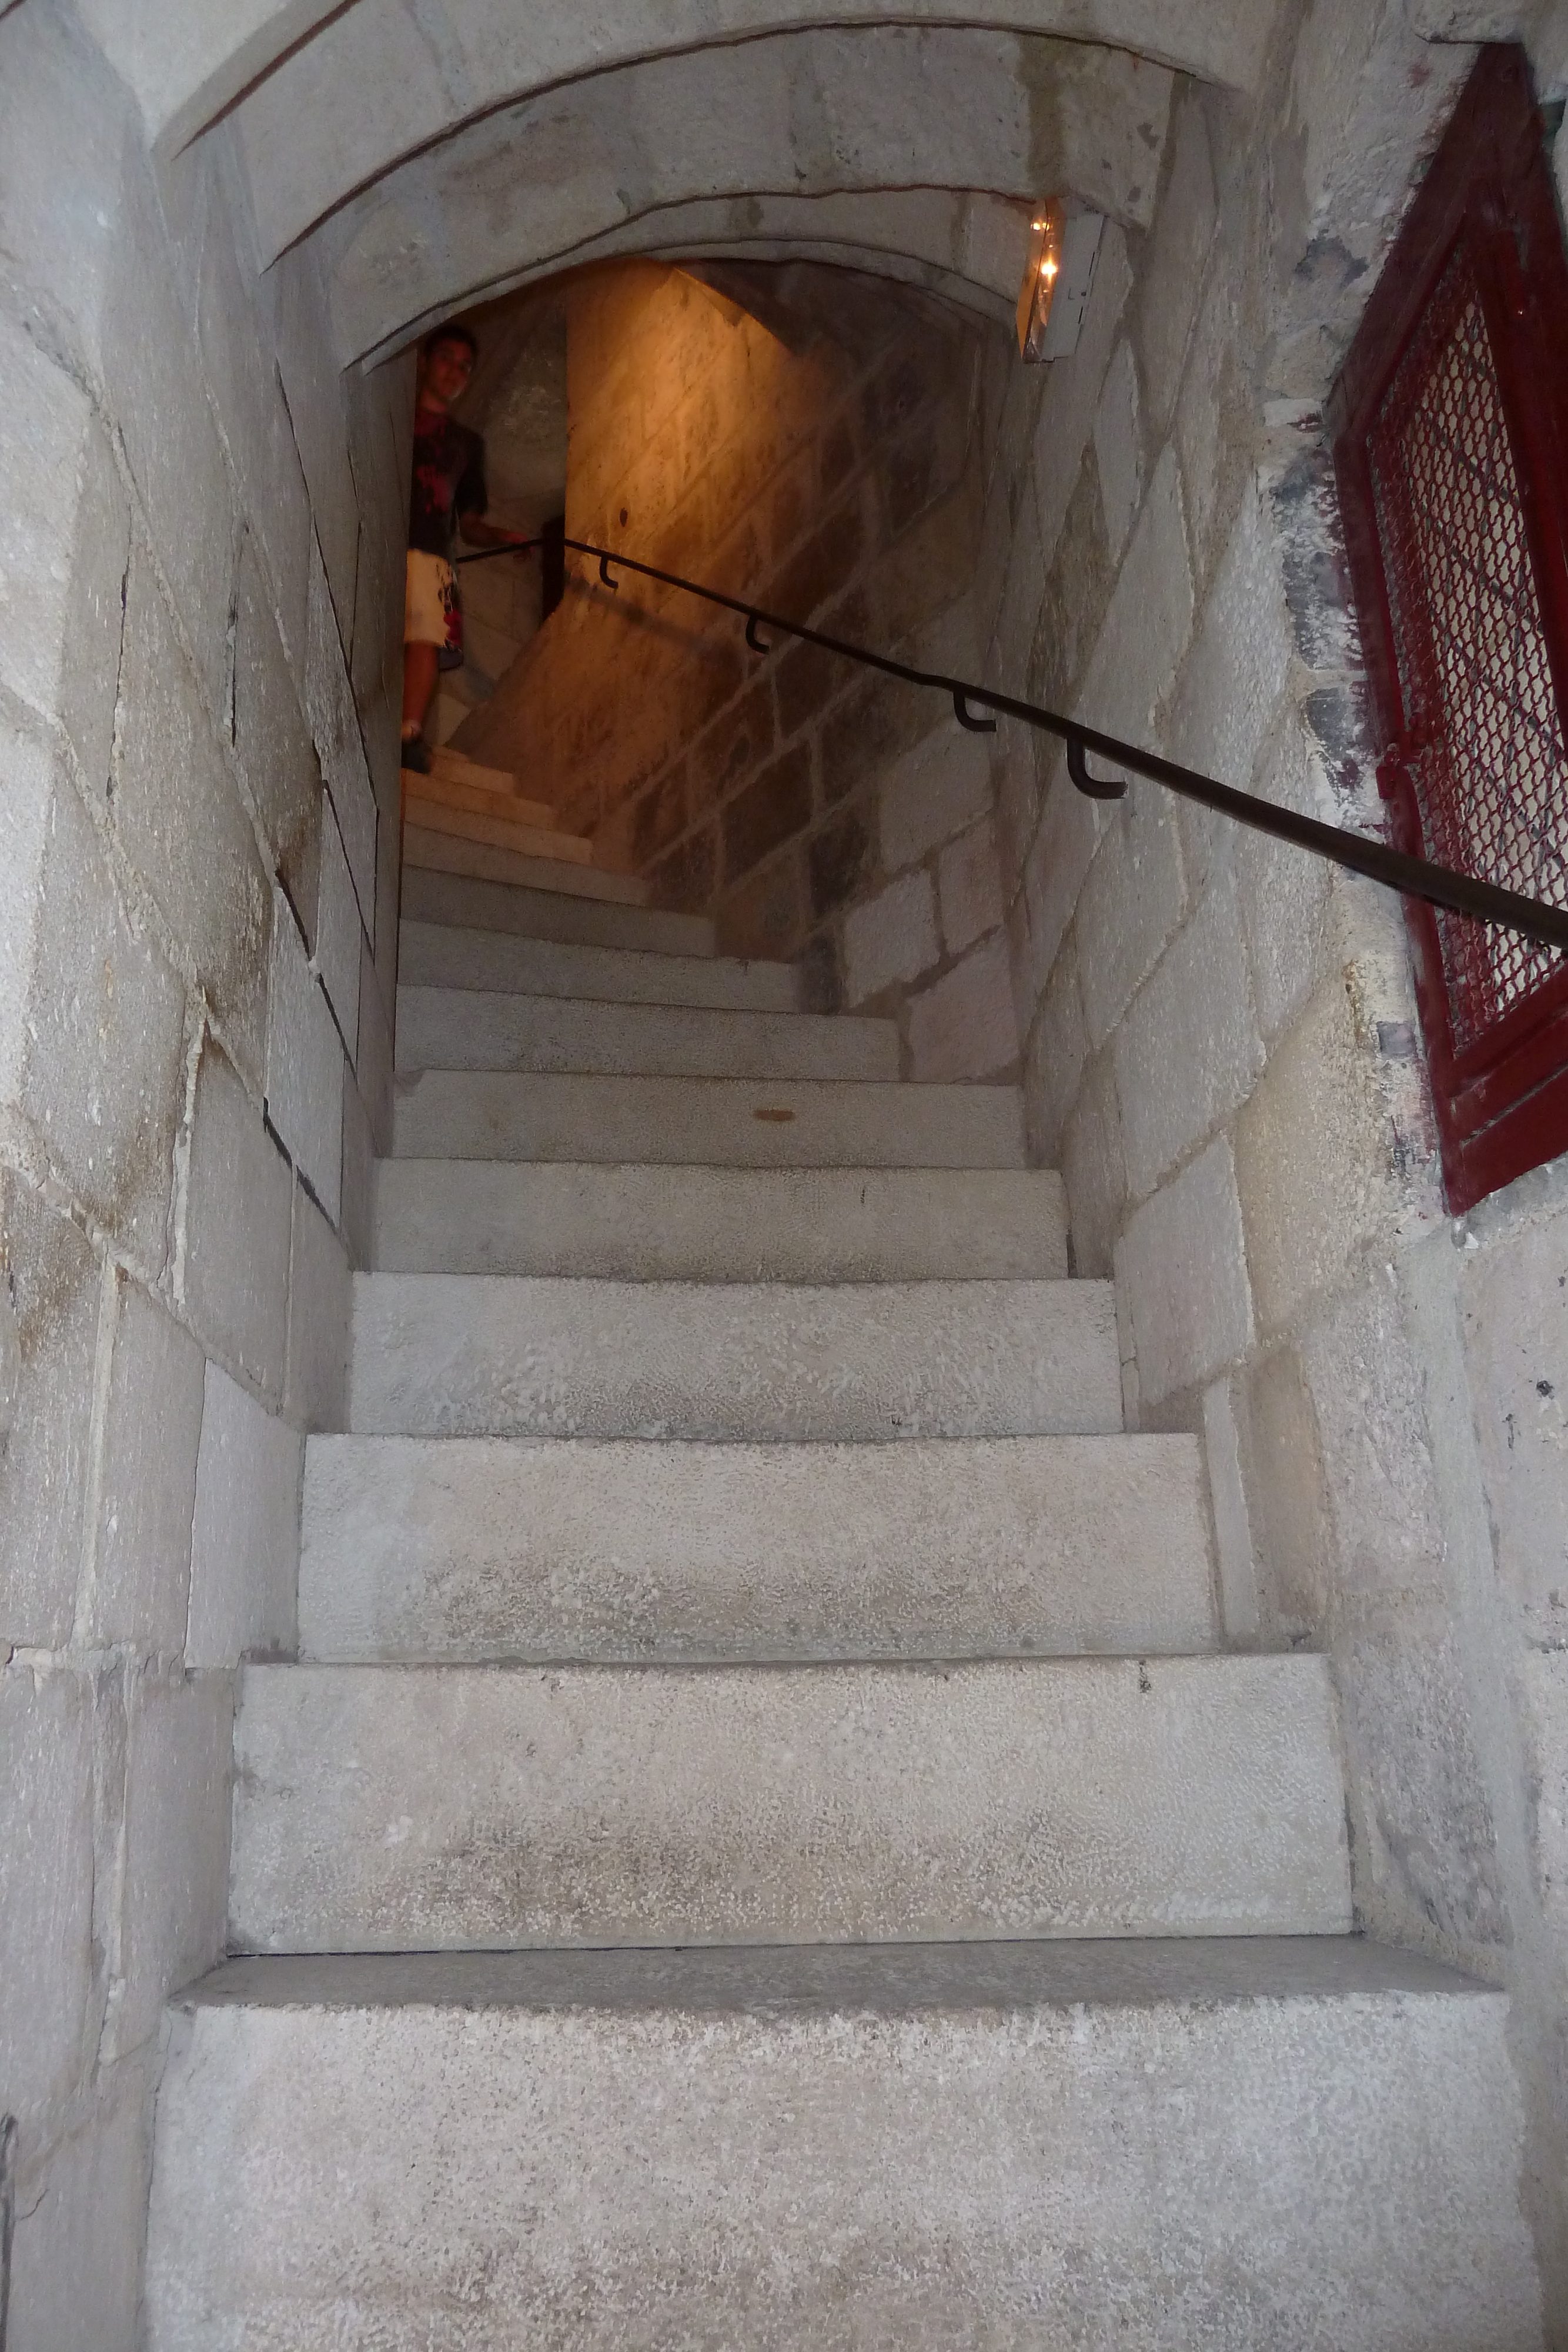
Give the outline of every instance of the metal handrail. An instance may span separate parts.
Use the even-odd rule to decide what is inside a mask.
[[[890,677],[949,695],[958,723],[975,732],[995,732],[996,719],[976,717],[977,709],[1008,716],[1056,737],[1066,745],[1068,775],[1080,793],[1098,800],[1119,800],[1128,789],[1124,780],[1095,774],[1089,768],[1090,756],[1108,760],[1197,803],[1428,904],[1516,932],[1539,944],[1568,952],[1568,910],[1468,876],[1264,800],[1042,707],[937,672],[915,667],[629,556],[568,538],[564,547],[598,561],[601,583],[615,593],[612,565],[682,591],[744,618],[747,644],[760,656],[774,649],[758,635],[759,627],[810,644]],[[543,544],[538,538],[456,558],[460,565],[525,551]]]

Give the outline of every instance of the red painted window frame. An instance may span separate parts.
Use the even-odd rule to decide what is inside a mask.
[[[1557,705],[1568,722],[1568,262],[1542,120],[1522,47],[1500,44],[1483,49],[1369,301],[1327,408],[1333,454],[1391,842],[1416,855],[1429,855],[1409,763],[1417,747],[1406,721],[1395,656],[1392,614],[1375,519],[1368,440],[1385,394],[1459,242],[1467,242],[1498,373],[1502,409],[1514,457]],[[1457,1213],[1568,1148],[1568,964],[1461,1051],[1456,1050],[1436,915],[1428,906],[1406,901],[1448,1207]]]

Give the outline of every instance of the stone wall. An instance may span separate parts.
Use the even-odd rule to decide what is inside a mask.
[[[303,1431],[341,1423],[350,1261],[364,1252],[371,1140],[388,1122],[396,893],[401,556],[410,390],[406,371],[342,380],[329,364],[321,291],[303,260],[256,278],[241,182],[221,132],[153,178],[135,107],[63,8],[37,0],[0,21],[0,2104],[20,2123],[9,2343],[15,2352],[133,2346],[161,2004],[225,1948],[233,1671],[241,1656],[291,1647]]]
[[[1430,1949],[1512,1988],[1515,2049],[1533,2116],[1527,2200],[1560,2342],[1568,2342],[1568,1931],[1562,1894],[1567,1813],[1568,1167],[1529,1176],[1458,1226],[1443,1213],[1401,911],[1385,894],[1135,782],[1120,805],[1081,798],[1051,741],[1006,728],[996,744],[998,836],[1033,1147],[1066,1172],[1079,1271],[1115,1276],[1131,1423],[1206,1434],[1226,1622],[1234,1642],[1322,1646],[1336,1662],[1347,1759],[1358,1918],[1373,1934]],[[1040,375],[995,362],[985,391],[990,471],[976,606],[994,679],[1333,823],[1375,826],[1376,793],[1321,411],[1368,289],[1475,52],[1422,37],[1405,7],[1318,0],[1291,15],[1259,107],[1189,88],[1176,103],[1155,223],[1145,237],[1109,229],[1082,343]],[[1562,90],[1568,12],[1557,8],[1538,29],[1540,87]]]
[[[650,877],[665,903],[714,911],[727,950],[810,959],[821,992],[899,1010],[917,979],[936,986],[923,1013],[909,1011],[910,1049],[922,1074],[939,1075],[966,1052],[996,1069],[1016,1058],[988,817],[989,768],[936,697],[873,677],[810,646],[781,646],[767,663],[748,653],[737,621],[626,575],[613,596],[574,558],[571,592],[486,709],[459,733],[461,748],[507,763],[573,828],[592,828],[601,857]],[[831,269],[739,274],[768,324],[683,272],[640,264],[591,274],[569,292],[569,534],[627,551],[859,642],[961,667],[977,657],[963,596],[972,569],[977,509],[973,393],[982,331],[936,305]]]

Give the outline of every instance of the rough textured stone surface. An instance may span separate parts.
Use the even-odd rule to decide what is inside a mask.
[[[193,1524],[187,1662],[195,1667],[227,1667],[247,1654],[276,1653],[292,1648],[296,1614],[298,1528],[303,1440],[268,1412],[216,1366],[208,1363]]]
[[[537,941],[601,947],[620,951],[711,958],[716,954],[716,929],[712,918],[583,898],[552,890],[515,887],[458,873],[411,866],[403,874],[402,909],[406,921],[479,929],[510,938],[523,936]]]
[[[384,1272],[591,1276],[620,1279],[849,1282],[956,1278],[1060,1278],[1067,1274],[1065,1206],[1061,1180],[1051,1171],[660,1168],[656,1166],[391,1160],[377,1167],[374,1265]]]
[[[240,1949],[315,1950],[570,1944],[892,1940],[965,1934],[1342,1933],[1350,1924],[1349,1876],[1333,1701],[1322,1660],[1220,1658],[790,1668],[250,1668],[235,1726],[236,1799],[229,1934]]]
[[[184,1305],[214,1349],[269,1393],[280,1393],[285,1370],[291,1182],[287,1163],[230,1064],[209,1040],[203,1050],[197,1076],[187,1164],[183,1254],[179,1280]]]
[[[1127,1297],[1135,1337],[1141,1394],[1149,1402],[1209,1376],[1245,1352],[1253,1337],[1252,1308],[1233,1163],[1228,1144],[1221,1139],[1133,1215],[1116,1249],[1117,1282]]]
[[[1245,947],[1232,884],[1222,877],[1217,879],[1134,1003],[1115,1034],[1114,1056],[1129,1193],[1140,1200],[1245,1098],[1265,1059],[1252,1010]]]
[[[119,1945],[105,2029],[105,2054],[135,2049],[153,2033],[163,2000],[214,1963],[224,1950],[229,1826],[220,1797],[229,1778],[234,1697],[227,1675],[186,1675],[177,1671],[136,1676],[131,1687],[127,1725],[123,1874]]]
[[[90,1678],[67,1670],[34,1672],[14,1660],[0,1671],[0,1735],[8,1799],[6,1836],[0,1843],[0,1948],[6,1997],[0,2029],[8,2106],[26,2122],[50,2098],[69,2090],[96,2033],[95,1958],[92,1943],[94,1865],[93,1780],[95,1698]]]
[[[43,1204],[17,1178],[0,1172],[0,1291],[7,1314],[5,1432],[0,1443],[0,1643],[52,1649],[63,1644],[74,1619],[90,1459],[90,1436],[101,1287],[98,1261],[78,1226]]]
[[[1024,1156],[1020,1097],[1012,1087],[777,1080],[737,1080],[428,1072],[399,1082],[395,1102],[394,1156],[717,1164],[737,1166],[1022,1167]]]
[[[918,1656],[1207,1649],[1215,1634],[1208,1549],[1195,1441],[1185,1437],[919,1442],[890,1447],[535,1443],[500,1440],[317,1439],[308,1447],[300,1580],[301,1654],[319,1660]]]
[[[948,954],[957,954],[984,934],[1001,926],[1004,915],[993,821],[988,816],[942,850],[937,867],[939,909],[944,943]]]
[[[286,906],[279,906],[275,922],[267,1030],[267,1091],[268,1118],[330,1220],[337,1221],[340,1196],[343,1067],[342,1046],[324,992],[311,970],[305,949]]]
[[[882,853],[886,868],[893,873],[918,859],[990,812],[992,796],[989,751],[985,738],[950,725],[925,740],[890,770],[881,782],[878,803]]]
[[[402,927],[399,973],[401,986],[493,989],[593,1002],[698,1005],[769,1013],[800,1010],[799,970],[787,964],[574,945],[405,919]]]
[[[1121,1424],[1121,1393],[1109,1285],[971,1282],[829,1287],[627,1284],[526,1278],[356,1276],[350,1426],[364,1433],[863,1439],[1115,1431]]]
[[[347,1410],[349,1325],[351,1296],[350,1271],[343,1244],[302,1186],[294,1191],[289,1278],[289,1320],[284,1408],[287,1420],[308,1430],[336,1430],[344,1426]]]
[[[912,980],[938,961],[940,955],[934,894],[928,875],[922,868],[887,886],[879,896],[852,911],[845,924],[846,992],[849,1003],[855,1005],[879,994],[897,982]]]
[[[934,984],[913,998],[909,1013],[912,1073],[915,1080],[939,1082],[967,1077],[981,1078],[1010,1068],[1018,1060],[1019,1038],[1007,942],[998,935],[978,946]]]
[[[599,1003],[463,989],[412,987],[405,982],[399,990],[397,1058],[400,1070],[470,1068],[860,1081],[892,1080],[898,1076],[898,1035],[893,1023],[793,1012],[781,1014],[677,1006]]]
[[[102,1644],[143,1642],[167,1658],[183,1652],[188,1616],[191,1543],[204,1391],[204,1360],[200,1347],[166,1312],[136,1286],[120,1282],[112,1339],[112,1354],[104,1418],[96,1539],[89,1589],[78,1605],[87,1639]]]
[[[344,2274],[366,2278],[371,2321],[394,2352],[413,2352],[430,2326],[446,2326],[456,2347],[622,2344],[680,2326],[705,2351],[739,2334],[760,2347],[890,2340],[981,2348],[1045,2329],[1142,2352],[1243,2323],[1255,2342],[1388,2352],[1415,2339],[1536,2352],[1540,2313],[1516,2187],[1522,2120],[1506,2055],[1504,2000],[1426,1962],[1355,1940],[985,1945],[886,1951],[237,1961],[181,2008],[165,2084],[149,2276],[150,2341],[157,2352],[197,2352],[218,2326],[279,2352],[303,2352],[338,2310]],[[842,2103],[815,2095],[825,2071],[845,2088]]]

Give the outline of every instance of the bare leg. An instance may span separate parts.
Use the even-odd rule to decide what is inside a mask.
[[[402,695],[402,732],[405,741],[422,731],[436,687],[438,676],[438,647],[434,644],[411,641],[404,646],[404,675]]]

